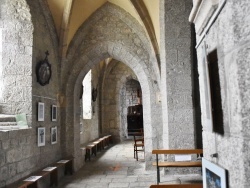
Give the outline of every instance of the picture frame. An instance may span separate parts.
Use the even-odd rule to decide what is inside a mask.
[[[209,161],[204,158],[202,158],[202,165],[203,183],[203,188],[212,188],[216,187],[217,188],[227,188],[227,183],[226,170],[215,164]]]
[[[45,133],[45,127],[39,127],[38,130],[37,134],[38,144],[39,148],[41,146],[45,146],[45,143],[46,139],[45,135],[46,131]]]
[[[207,56],[206,45],[205,41],[203,47],[202,52],[203,50],[202,56],[202,60],[203,84],[203,101],[205,113],[204,114],[205,122],[208,130],[212,132],[213,132],[214,128],[213,127],[213,123],[212,108],[211,91],[210,85],[209,70],[208,65],[209,67],[209,62]]]
[[[51,144],[56,144],[57,142],[57,127],[52,127],[51,130]]]
[[[57,121],[57,106],[56,105],[52,105],[51,108],[51,121]]]
[[[44,113],[45,115],[44,108],[45,110],[44,106],[45,107],[44,103],[40,102],[38,102],[38,121],[44,121]]]

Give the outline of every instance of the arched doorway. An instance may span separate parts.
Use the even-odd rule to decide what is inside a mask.
[[[80,167],[82,162],[79,146],[79,118],[76,112],[77,112],[79,105],[79,95],[81,87],[81,82],[87,72],[101,61],[111,57],[116,60],[122,62],[132,69],[141,85],[143,96],[144,106],[143,104],[144,120],[145,148],[146,164],[152,164],[148,161],[151,159],[151,150],[162,140],[156,137],[158,131],[161,132],[161,128],[159,123],[157,123],[161,116],[160,104],[156,103],[156,94],[159,90],[156,73],[154,68],[157,63],[156,58],[152,57],[152,53],[149,42],[141,26],[131,17],[130,23],[124,21],[122,18],[126,12],[115,6],[107,3],[88,20],[88,22],[81,27],[74,38],[70,47],[68,55],[63,68],[63,89],[66,96],[67,104],[61,121],[66,123],[63,126],[65,133],[65,142],[63,144],[66,154],[74,154],[76,167]],[[106,24],[107,18],[110,25],[119,25],[119,31],[107,27]],[[103,130],[103,134],[108,133],[110,129]],[[131,15],[125,15],[128,17]]]

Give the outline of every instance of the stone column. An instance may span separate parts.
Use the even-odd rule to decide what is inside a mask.
[[[169,114],[164,116],[163,117],[163,148],[194,148],[195,145],[193,111],[192,92],[192,77],[191,46],[191,26],[188,19],[192,6],[192,0],[162,0],[160,5],[161,9],[160,18],[161,24],[161,50],[162,84],[162,94],[163,114]]]

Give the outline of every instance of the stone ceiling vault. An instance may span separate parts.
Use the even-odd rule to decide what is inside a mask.
[[[97,0],[93,1],[89,0],[47,0],[50,9],[55,23],[58,35],[60,47],[60,52],[61,58],[64,58],[66,55],[68,47],[76,32],[79,28],[96,10],[102,6],[107,2],[109,2],[118,6],[123,9],[136,19],[144,28],[150,40],[159,64],[159,52],[158,47],[160,35],[159,32],[159,0],[136,0],[138,1],[130,0]]]

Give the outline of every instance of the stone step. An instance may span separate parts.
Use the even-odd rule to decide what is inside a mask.
[[[0,126],[17,126],[17,123],[15,122],[0,122]]]
[[[0,114],[0,122],[5,122],[3,123],[8,122],[8,123],[11,122],[16,122],[16,116],[14,115]]]
[[[0,122],[0,131],[7,130],[15,130],[19,129],[19,127],[16,122]]]

